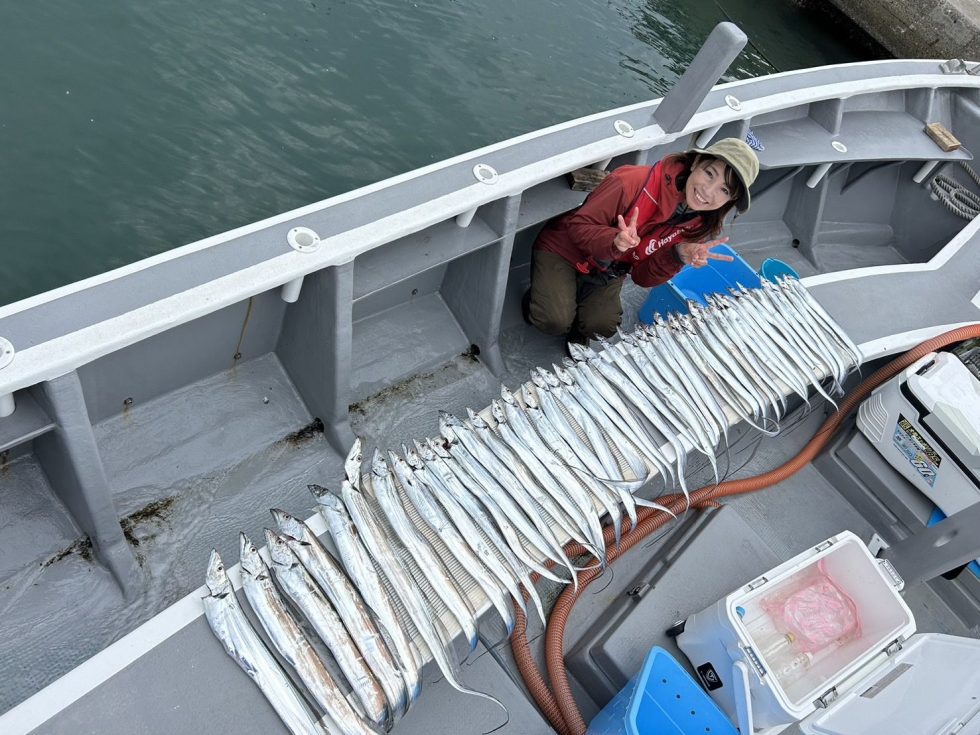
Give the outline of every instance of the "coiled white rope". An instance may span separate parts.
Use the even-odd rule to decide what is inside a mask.
[[[946,175],[942,174],[937,174],[930,183],[931,192],[953,213],[965,219],[971,220],[980,214],[980,196]],[[960,164],[973,181],[980,187],[980,175],[969,165],[961,161]]]

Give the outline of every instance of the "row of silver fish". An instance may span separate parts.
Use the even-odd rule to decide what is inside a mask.
[[[861,358],[859,350],[795,278],[709,297],[707,308],[691,303],[689,315],[659,317],[614,341],[600,340],[598,349],[570,344],[572,358],[548,371],[538,367],[516,393],[503,388],[485,416],[469,410],[466,421],[441,412],[438,437],[418,440],[398,453],[374,451],[369,472],[362,478],[362,446],[358,439],[348,456],[338,492],[310,486],[339,558],[335,559],[303,523],[281,510],[272,511],[281,533],[266,531],[272,574],[251,542],[242,535],[242,571],[245,593],[268,636],[325,716],[314,724],[328,733],[367,733],[390,728],[419,697],[422,664],[431,658],[455,689],[500,702],[462,685],[454,639],[460,634],[470,652],[477,646],[477,619],[484,600],[470,600],[452,569],[462,569],[511,631],[514,625],[514,602],[526,613],[529,600],[543,622],[545,611],[530,574],[577,586],[578,568],[563,547],[572,539],[591,552],[597,565],[605,565],[604,519],[614,524],[617,544],[624,517],[635,525],[638,505],[667,509],[634,493],[657,476],[686,495],[687,456],[691,449],[706,456],[718,476],[716,454],[734,417],[771,434],[787,410],[787,392],[809,401],[810,389],[829,401]],[[278,666],[272,657],[251,651],[259,636],[239,642],[242,626],[211,623],[226,648],[253,677],[287,723],[301,720],[302,695],[284,695],[282,677],[273,673],[254,674],[261,667]],[[346,697],[291,617],[290,608],[296,609],[330,651],[352,694]],[[210,566],[208,608],[229,606],[230,586],[213,587]],[[285,605],[272,579],[273,575],[290,602]]]

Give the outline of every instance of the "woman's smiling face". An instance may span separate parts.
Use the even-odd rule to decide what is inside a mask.
[[[708,161],[701,160],[693,166],[685,186],[686,203],[689,208],[696,211],[706,211],[719,209],[732,200],[733,193],[725,178],[727,165],[722,159],[713,159]]]

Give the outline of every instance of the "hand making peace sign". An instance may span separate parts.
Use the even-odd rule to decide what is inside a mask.
[[[617,215],[619,232],[615,236],[613,243],[614,248],[620,253],[625,253],[639,245],[641,241],[636,228],[640,208],[636,207],[633,212],[628,225],[622,215]]]
[[[728,255],[710,252],[710,249],[715,246],[726,243],[729,239],[727,237],[704,243],[681,243],[675,246],[675,248],[682,262],[696,268],[702,267],[708,265],[708,260],[733,261],[733,257]]]

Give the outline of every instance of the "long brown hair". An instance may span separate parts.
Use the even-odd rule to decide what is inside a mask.
[[[721,232],[726,215],[731,211],[744,192],[744,187],[741,180],[732,168],[725,161],[724,181],[731,191],[731,199],[728,203],[717,209],[697,212],[701,219],[701,225],[687,233],[693,241],[701,241],[717,238]],[[673,154],[664,159],[664,163],[680,163],[684,169],[675,179],[677,187],[680,191],[684,191],[689,175],[695,166],[702,166],[714,160],[722,160],[708,154],[701,154],[694,151],[688,151],[683,153]]]

